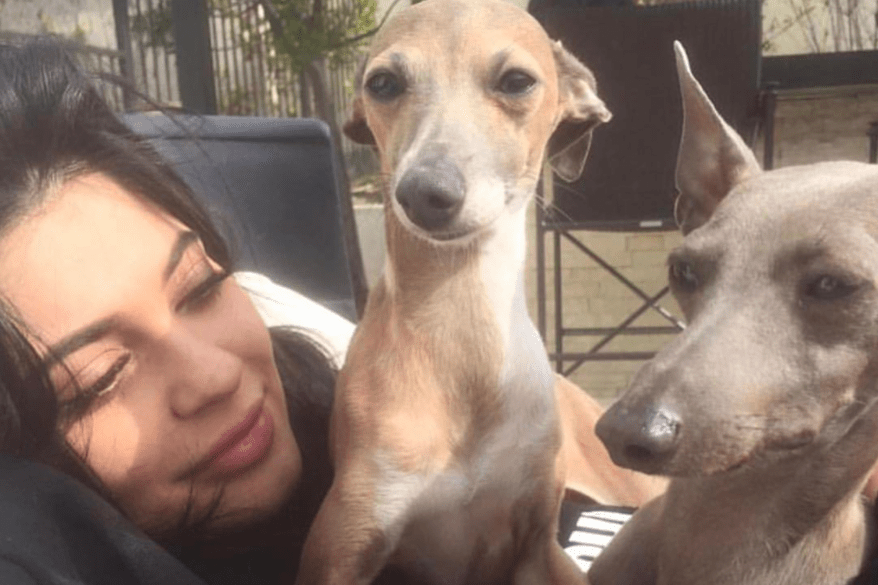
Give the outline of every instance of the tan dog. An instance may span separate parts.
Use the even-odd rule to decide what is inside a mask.
[[[838,585],[853,579],[871,552],[871,521],[860,493],[878,457],[878,167],[862,163],[833,162],[762,172],[739,136],[724,122],[692,74],[683,48],[677,43],[677,62],[684,107],[684,132],[677,165],[678,217],[686,240],[669,258],[671,287],[688,321],[687,329],[640,371],[631,386],[598,422],[597,430],[616,462],[633,469],[673,476],[666,494],[639,510],[588,572],[592,583],[642,585]]]
[[[594,127],[610,118],[588,70],[547,36],[537,22],[520,9],[501,1],[429,0],[399,13],[375,38],[363,72],[347,135],[377,146],[385,181],[387,260],[384,275],[371,294],[339,379],[332,418],[332,443],[337,475],[305,545],[298,583],[369,583],[387,563],[400,566],[419,583],[581,583],[583,576],[555,541],[563,472],[554,468],[561,441],[553,375],[542,343],[526,312],[523,276],[526,205],[533,195],[547,149],[564,177],[579,176]]]

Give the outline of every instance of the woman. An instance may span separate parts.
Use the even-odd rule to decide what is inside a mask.
[[[184,184],[156,154],[114,117],[81,70],[55,45],[41,44],[23,48],[0,48],[0,322],[0,361],[4,367],[0,400],[0,452],[45,462],[89,484],[147,533],[213,582],[269,582],[279,574],[294,574],[299,546],[331,478],[324,439],[335,369],[319,347],[293,330],[266,329],[247,297],[230,276],[232,268],[228,250]]]

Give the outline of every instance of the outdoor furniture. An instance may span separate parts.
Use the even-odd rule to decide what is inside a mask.
[[[756,0],[710,1],[640,7],[585,7],[572,0],[532,2],[532,12],[548,31],[593,71],[598,82],[598,92],[613,113],[613,120],[595,130],[591,152],[582,178],[570,184],[554,178],[552,206],[537,211],[538,326],[545,339],[547,315],[545,236],[551,233],[554,247],[554,351],[550,352],[558,371],[568,374],[587,361],[612,360],[645,360],[655,352],[609,352],[603,348],[619,335],[653,335],[677,332],[683,325],[659,305],[668,288],[653,293],[642,290],[582,242],[576,231],[606,231],[635,232],[676,229],[672,208],[676,192],[674,175],[682,122],[682,109],[673,49],[673,40],[680,40],[686,48],[695,73],[725,119],[751,144],[761,126],[766,134],[765,167],[771,168],[773,103],[770,94],[760,90],[760,52],[761,32],[760,3]],[[642,301],[642,305],[616,327],[574,327],[564,320],[561,244],[562,237],[616,277]],[[598,337],[589,351],[565,352],[564,339],[575,336]],[[667,326],[639,327],[632,324],[646,311],[658,311],[668,322]]]
[[[279,284],[292,288],[353,321],[358,319],[355,283],[365,282],[361,261],[350,263],[346,245],[356,244],[356,234],[345,233],[338,186],[336,160],[328,127],[318,120],[219,116],[168,116],[157,114],[130,114],[123,116],[124,121],[139,134],[149,137],[160,153],[175,163],[180,173],[206,205],[231,245],[238,268],[263,273]]]

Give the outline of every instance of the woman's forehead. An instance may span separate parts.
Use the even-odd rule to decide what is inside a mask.
[[[134,304],[143,300],[144,293],[151,290],[160,291],[163,272],[170,248],[183,228],[182,224],[145,201],[133,195],[104,175],[92,173],[70,179],[36,211],[7,231],[0,240],[0,293],[18,312],[28,325],[47,343],[81,326],[120,311],[136,310]]]

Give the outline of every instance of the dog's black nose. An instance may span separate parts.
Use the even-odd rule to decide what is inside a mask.
[[[410,220],[416,225],[427,231],[440,231],[447,229],[462,208],[465,197],[465,183],[462,173],[454,164],[441,159],[428,165],[420,165],[410,168],[403,176],[397,185],[395,196]]]
[[[629,408],[617,403],[600,418],[595,429],[598,436],[607,448],[612,459],[617,465],[647,473],[661,473],[665,464],[672,458],[676,451],[681,425],[678,415],[669,408],[659,407]]]

